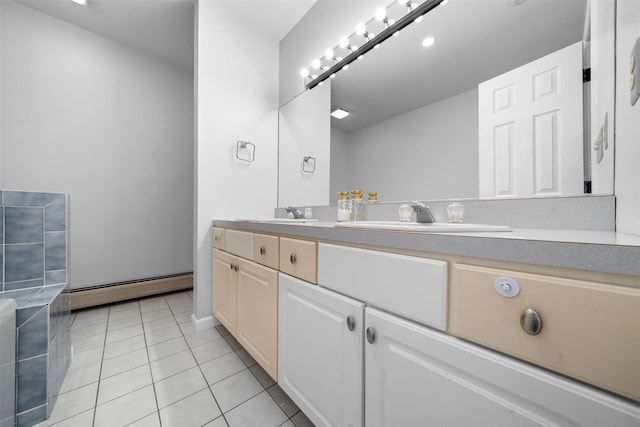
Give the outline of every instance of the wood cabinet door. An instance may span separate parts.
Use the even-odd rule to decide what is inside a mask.
[[[272,378],[277,381],[278,305],[278,272],[274,270],[243,259],[238,259],[239,268],[237,274],[237,332],[236,337],[238,341]]]
[[[640,419],[640,408],[603,392],[530,365],[374,309],[366,308],[365,313],[365,329],[372,328],[374,335],[373,343],[365,342],[365,422],[367,426],[506,426],[558,426],[573,425],[596,426],[637,426]]]
[[[362,426],[363,358],[362,332],[364,304],[354,300],[283,274],[279,275],[279,358],[278,381],[280,386],[317,426]]]
[[[213,314],[224,327],[228,329],[233,336],[236,336],[236,306],[237,300],[235,267],[237,264],[237,258],[219,250],[214,250],[212,263],[213,267],[212,276],[212,300]]]

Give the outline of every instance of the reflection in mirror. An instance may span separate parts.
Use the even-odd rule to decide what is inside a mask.
[[[427,15],[420,24],[413,24],[337,76],[332,82],[331,108],[341,107],[353,113],[344,120],[331,119],[331,181],[329,195],[333,201],[335,192],[356,188],[380,193],[382,201],[424,199],[550,196],[583,193],[584,183],[591,180],[590,151],[589,114],[577,121],[566,122],[562,110],[553,119],[547,114],[544,126],[536,128],[535,119],[540,113],[530,112],[525,122],[535,124],[526,132],[531,141],[525,153],[535,171],[535,163],[551,156],[547,173],[567,167],[578,171],[570,191],[565,193],[546,182],[544,191],[533,190],[524,193],[480,194],[479,99],[478,85],[576,43],[587,48],[584,58],[588,63],[589,37],[598,37],[591,31],[592,11],[586,0],[551,1],[547,0],[452,0]],[[520,149],[522,137],[515,131],[506,139],[494,139],[482,153],[502,146],[498,157],[504,161]],[[504,174],[513,181],[519,179],[514,174],[526,168],[516,163],[508,163],[506,169],[495,165],[490,174]],[[544,79],[544,86],[552,92],[564,90],[558,74]],[[590,84],[585,84],[584,104],[580,93],[578,107],[589,113]],[[568,157],[557,148],[568,144],[578,145],[578,151]],[[570,141],[555,132],[569,126],[575,128]],[[582,64],[577,64],[574,78],[581,86]],[[612,187],[599,185],[599,193],[612,193]],[[432,36],[436,42],[424,48],[422,42]],[[613,175],[611,166],[597,175]],[[599,47],[613,53],[613,44]],[[602,54],[599,59],[606,65],[610,59]],[[612,158],[611,142],[605,157]],[[527,88],[524,95],[528,97],[533,89]],[[544,132],[544,144],[538,143]],[[547,150],[540,154],[540,144]],[[555,68],[552,64],[541,72]]]
[[[278,207],[292,206],[299,207],[329,204],[329,182],[330,156],[329,152],[330,124],[329,106],[330,100],[331,86],[328,82],[311,91],[306,91],[280,108],[279,113],[279,126]]]

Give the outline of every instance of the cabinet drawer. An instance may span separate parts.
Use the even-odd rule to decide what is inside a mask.
[[[279,238],[276,236],[260,234],[254,234],[254,244],[253,257],[254,261],[274,269],[278,269],[279,251]]]
[[[321,243],[319,247],[318,260],[319,265],[318,280],[319,285],[355,298],[373,306],[387,310],[416,321],[442,330],[446,330],[447,288],[447,262],[403,255]]]
[[[286,273],[311,283],[316,283],[317,271],[317,242],[286,238],[282,237],[280,240],[279,270]]]
[[[225,250],[225,229],[223,228],[217,227],[213,227],[213,247],[214,249]]]
[[[640,289],[497,269],[458,264],[453,267],[450,297],[450,333],[501,351],[636,400],[640,400],[640,371],[637,364],[640,359]],[[520,315],[528,308],[534,309],[540,316],[542,327],[538,335],[530,335],[521,328]],[[516,296],[506,297],[496,292],[496,279],[505,277],[515,279],[521,288]]]
[[[253,260],[253,255],[254,237],[253,233],[227,229],[225,233],[225,241],[226,251],[247,259]]]

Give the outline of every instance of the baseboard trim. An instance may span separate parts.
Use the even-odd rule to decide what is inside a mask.
[[[215,318],[211,315],[203,318],[197,318],[193,313],[191,316],[191,322],[193,327],[196,332],[199,331],[216,326],[217,323]]]
[[[154,295],[193,288],[193,274],[178,275],[149,280],[133,281],[113,286],[100,287],[91,289],[84,289],[76,291],[72,289],[70,293],[70,309],[74,310],[96,306]]]

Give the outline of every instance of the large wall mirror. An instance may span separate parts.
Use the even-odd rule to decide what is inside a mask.
[[[600,3],[583,0],[450,0],[446,6],[440,6],[425,16],[421,23],[411,25],[331,80],[331,109],[341,107],[352,113],[344,120],[331,119],[329,194],[317,194],[317,205],[334,202],[336,192],[359,188],[365,192],[378,191],[381,201],[489,198],[574,196],[587,193],[612,194],[613,160],[613,13]],[[592,81],[583,85],[583,66],[592,68]],[[422,41],[432,36],[436,42],[426,48]],[[286,204],[287,195],[280,193],[279,206]],[[314,89],[299,96],[306,97]]]

